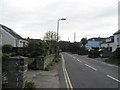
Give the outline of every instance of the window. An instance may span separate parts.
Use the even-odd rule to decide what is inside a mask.
[[[111,48],[110,46],[109,51],[112,51],[112,47]]]
[[[119,42],[119,38],[117,38],[117,42]]]

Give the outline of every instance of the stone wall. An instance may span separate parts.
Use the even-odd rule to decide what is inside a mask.
[[[44,59],[44,68],[46,68],[49,63],[52,62],[52,61],[55,57],[55,55],[48,55],[50,56],[45,56]]]
[[[26,59],[28,58],[20,56],[15,56],[17,57],[11,57],[9,58],[8,67],[8,88],[23,88],[25,85],[26,79],[27,65],[28,65]]]
[[[52,62],[53,58],[54,60],[55,55],[53,53],[52,55],[44,56],[40,56],[36,57],[35,61],[36,63],[36,68],[39,69],[45,69],[50,62]]]

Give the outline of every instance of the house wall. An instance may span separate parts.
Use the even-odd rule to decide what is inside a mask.
[[[27,45],[27,41],[25,40],[21,40],[20,38],[17,42],[17,47],[25,47]]]
[[[120,47],[120,34],[116,34],[115,36],[114,34],[115,45],[118,47]]]
[[[100,47],[100,42],[98,41],[88,41],[87,45],[86,43],[86,48],[89,50],[93,48],[91,47]]]
[[[116,48],[114,41],[113,43],[105,43],[101,44],[102,49],[103,48],[107,48],[110,47],[112,48],[112,52],[113,52],[117,49]]]
[[[116,34],[115,36],[114,34],[114,46],[113,44],[114,52],[119,46],[120,48],[120,34]]]
[[[13,46],[14,47],[16,47],[16,38],[15,38],[7,32],[0,27],[0,28],[2,35],[2,45],[9,44]]]
[[[2,42],[2,33],[0,28],[0,48],[1,50]]]

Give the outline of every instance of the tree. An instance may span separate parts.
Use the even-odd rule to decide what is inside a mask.
[[[87,43],[87,38],[82,38],[81,41],[81,42],[84,47]]]
[[[53,31],[49,31],[45,33],[44,40],[51,41],[57,41],[57,33]],[[59,41],[60,37],[58,34],[58,39]]]
[[[45,56],[50,54],[49,51],[49,44],[45,42],[40,41],[42,42],[38,41],[40,42],[36,41],[29,41],[27,48],[28,56],[31,57],[41,56]]]

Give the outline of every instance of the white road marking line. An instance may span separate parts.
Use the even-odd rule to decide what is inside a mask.
[[[83,61],[80,61],[78,58],[77,61],[81,62]]]
[[[97,69],[87,64],[85,64],[85,65],[94,70],[97,71]]]
[[[66,85],[68,90],[70,89],[73,90],[72,88],[73,88],[69,77],[65,66],[65,61],[62,54],[61,54],[63,62],[63,66],[62,64],[63,68],[63,70],[65,79]]]
[[[71,88],[73,88],[71,83],[70,80],[70,79],[67,72],[66,67],[65,70],[68,81],[69,85],[71,90],[74,90]]]
[[[63,69],[63,73],[65,78],[65,82],[68,89],[69,87],[66,75],[65,74],[64,64],[64,60],[62,66]],[[64,59],[62,54],[61,53],[62,59],[63,60]]]
[[[120,81],[117,79],[109,75],[106,76],[120,83]]]
[[[69,88],[67,77],[65,74],[65,70],[63,65],[63,71],[64,75],[67,88]]]

